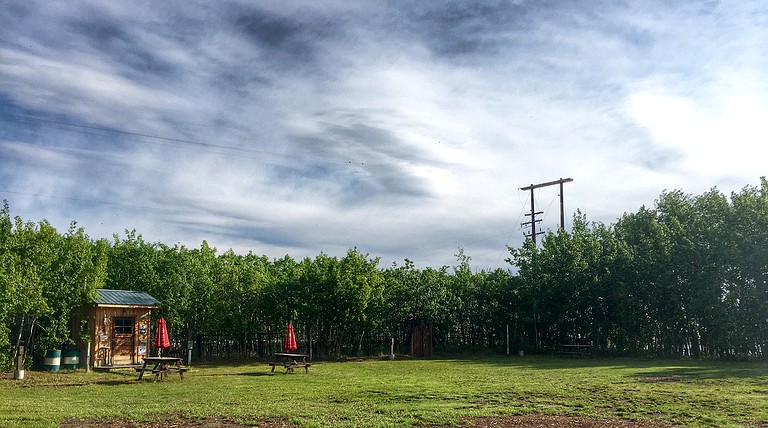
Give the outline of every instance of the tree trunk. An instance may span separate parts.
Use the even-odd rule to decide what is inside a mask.
[[[18,350],[21,343],[21,341],[23,333],[25,318],[25,314],[22,314],[21,319],[21,321],[19,327],[19,332],[14,349],[13,359],[12,361],[16,362],[18,358]]]

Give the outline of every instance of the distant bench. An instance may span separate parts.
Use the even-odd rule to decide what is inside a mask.
[[[577,357],[581,357],[590,356],[592,353],[592,345],[584,344],[559,344],[557,351],[558,355],[562,356]]]

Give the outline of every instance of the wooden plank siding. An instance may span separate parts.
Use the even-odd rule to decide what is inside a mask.
[[[90,360],[90,367],[141,364],[141,357],[150,355],[152,331],[151,318],[151,308],[138,306],[100,305],[91,305],[84,310],[87,332],[91,339]],[[116,327],[116,320],[125,320],[130,319],[130,333],[126,331],[127,325],[123,323]],[[87,343],[79,343],[78,347],[85,352]],[[80,359],[84,365],[87,353],[83,352]],[[80,323],[74,323],[79,328]]]

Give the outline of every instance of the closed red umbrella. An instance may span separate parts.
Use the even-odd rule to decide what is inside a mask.
[[[170,347],[170,343],[165,319],[161,317],[158,321],[157,331],[157,335],[155,340],[153,344],[158,350],[158,355],[161,355],[161,350]]]
[[[296,343],[294,331],[293,327],[290,322],[287,328],[286,336],[283,347],[287,351],[294,351],[298,349],[297,343]]]

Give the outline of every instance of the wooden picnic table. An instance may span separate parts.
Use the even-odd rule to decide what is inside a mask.
[[[139,372],[138,380],[142,380],[144,373],[149,370],[155,375],[154,381],[157,381],[158,377],[162,380],[170,373],[179,373],[181,381],[183,378],[183,373],[189,369],[182,366],[182,358],[176,357],[143,357],[143,366],[135,370]]]
[[[294,368],[305,367],[305,373],[308,373],[308,369],[311,365],[311,363],[307,361],[308,355],[304,354],[286,353],[274,353],[273,355],[278,361],[269,362],[268,365],[272,366],[271,372],[274,372],[276,366],[283,366],[286,370],[285,374],[293,373]],[[301,362],[297,361],[301,358]]]
[[[591,355],[592,349],[592,344],[559,344],[557,353],[562,356],[580,357],[587,356]]]

